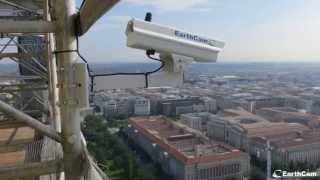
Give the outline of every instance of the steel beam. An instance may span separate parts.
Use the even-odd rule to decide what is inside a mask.
[[[36,58],[32,56],[31,59],[45,72],[47,72],[47,68],[42,65]],[[29,53],[27,49],[22,45],[20,43],[13,39],[13,41],[17,46],[19,48],[25,53]]]
[[[0,130],[3,129],[8,129],[15,128],[26,127],[27,125],[26,123],[13,120],[9,120],[2,122],[1,120],[0,123]]]
[[[46,73],[43,72],[34,67],[34,66],[26,61],[20,61],[16,58],[9,58],[13,61],[19,64],[35,74],[36,75],[40,76],[41,78],[46,80],[48,78]]]
[[[14,38],[10,37],[9,41],[1,48],[0,53],[2,53],[10,44],[13,40],[13,39]]]
[[[83,5],[80,10],[80,16],[78,20],[78,25],[77,29],[78,35],[82,35],[86,33],[95,22],[108,11],[116,4],[121,0],[85,0],[84,4]]]
[[[3,58],[20,58],[18,59],[23,58],[30,58],[33,56],[29,53],[0,53],[0,60]]]
[[[16,120],[24,122],[29,126],[33,128],[43,134],[61,143],[62,139],[59,133],[58,133],[53,129],[47,126],[30,116],[22,112],[7,104],[2,101],[0,101],[0,111],[2,111],[7,114],[15,118]]]
[[[18,130],[18,128],[15,128],[11,133],[10,137],[8,138],[5,144],[5,145],[9,145],[12,141],[16,134]]]
[[[42,78],[43,77],[37,76],[29,76],[13,75],[1,75],[0,78],[2,80],[41,80]]]
[[[27,11],[34,14],[39,15],[35,10],[30,9],[18,4],[5,0],[0,0],[0,3],[6,4],[13,7],[26,11]]]
[[[8,145],[4,146],[0,146],[0,153],[7,153],[12,152],[23,151],[28,143],[19,143],[21,144]]]
[[[51,174],[64,171],[63,170],[63,164],[62,160],[54,160],[50,161],[44,162],[31,163],[20,165],[11,166],[3,167],[0,168],[0,179],[14,179],[18,178],[19,179],[23,179],[27,177],[35,177],[43,175]]]
[[[1,24],[0,28],[0,32],[3,33],[40,33],[55,32],[56,28],[56,26],[54,22],[50,22],[41,20],[35,21],[30,21],[24,20],[26,21],[20,20],[21,21],[15,20],[6,20],[0,19],[0,24]]]
[[[4,141],[0,141],[0,148],[5,147],[11,145],[25,144],[29,144],[33,142],[34,142],[34,137],[26,139],[20,139],[11,141],[9,144],[7,144],[9,139],[8,139]]]
[[[45,86],[36,86],[36,84],[33,88],[32,86],[27,87],[29,86],[25,87],[19,87],[13,88],[15,87],[11,88],[3,87],[0,85],[0,93],[10,93],[14,92],[29,91],[43,91],[49,89]]]

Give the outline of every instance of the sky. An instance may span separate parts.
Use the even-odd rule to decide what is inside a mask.
[[[144,19],[145,12],[153,12],[153,22],[165,25],[210,38],[224,41],[226,44],[217,61],[222,62],[320,62],[320,0],[123,0],[110,11],[105,14],[92,28],[86,35],[80,38],[80,51],[90,62],[148,62],[144,51],[127,48],[125,32],[127,22],[132,18]]]

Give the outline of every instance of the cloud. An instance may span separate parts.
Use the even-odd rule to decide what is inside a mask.
[[[264,11],[269,11],[274,13],[260,15],[257,13],[254,15],[259,15],[259,19],[253,16],[243,16],[247,10],[250,14],[254,13],[251,6],[249,10],[239,8],[236,12],[241,15],[239,19],[235,18],[233,19],[229,18],[220,24],[213,23],[203,24],[203,22],[195,22],[192,27],[187,27],[195,32],[198,32],[214,39],[225,41],[227,44],[219,56],[219,62],[232,61],[285,61],[289,62],[302,61],[315,61],[320,62],[319,46],[320,38],[319,32],[320,30],[320,20],[319,22],[320,12],[317,8],[320,4],[320,1],[309,1],[300,6],[296,5],[286,9],[285,8],[281,8],[274,10],[275,6],[269,7]]]
[[[157,10],[166,11],[173,11],[192,10],[196,10],[198,9],[203,12],[204,9],[207,10],[206,6],[209,2],[209,0],[126,0],[126,2],[142,6],[151,6],[157,9]]]

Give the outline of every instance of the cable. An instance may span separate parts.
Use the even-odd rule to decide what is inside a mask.
[[[81,60],[85,63],[86,63],[87,67],[88,74],[91,79],[92,73],[92,72],[90,68],[90,66],[87,60],[80,54],[79,49],[79,38],[80,37],[76,36],[76,51]]]
[[[148,72],[145,73],[149,75],[150,74],[151,74],[155,73],[161,70],[165,65],[164,61],[163,61],[160,59],[155,58],[148,54],[147,57],[153,60],[161,62],[161,66],[158,68],[152,71]]]
[[[83,6],[86,0],[83,0],[81,4],[79,9],[81,9]]]
[[[59,51],[55,51],[53,52],[54,54],[65,53],[73,52],[77,52],[77,50],[63,50]]]
[[[156,51],[152,49],[146,51],[146,54],[149,59],[157,61],[162,63],[161,64],[160,67],[152,71],[136,73],[124,72],[112,73],[108,73],[94,74],[91,70],[90,66],[87,60],[81,55],[79,45],[79,37],[76,32],[76,50],[68,50],[54,51],[53,53],[55,54],[72,52],[76,52],[77,54],[84,63],[86,63],[87,67],[88,75],[90,77],[91,81],[91,92],[93,92],[94,80],[95,77],[117,76],[120,75],[128,75],[132,76],[139,75],[144,75],[145,77],[145,86],[147,89],[149,84],[148,81],[148,76],[161,70],[165,65],[165,64],[162,60],[151,56],[152,55],[154,55]],[[80,22],[79,16],[80,17],[79,12],[77,18],[76,22],[76,26],[79,26]],[[85,0],[83,0],[80,8],[82,7],[85,2]]]
[[[148,57],[153,60],[155,60],[161,62],[161,66],[158,68],[152,71],[145,72],[135,73],[120,72],[116,73],[111,73],[99,74],[95,74],[92,76],[98,77],[105,76],[109,76],[124,75],[149,75],[157,72],[161,70],[164,66],[164,62],[159,59],[152,57],[149,55]]]
[[[92,75],[93,79],[95,77],[105,77],[110,76],[127,75],[132,75],[130,76],[139,75],[144,75],[145,77],[145,88],[148,88],[149,86],[148,76],[155,73],[160,71],[165,65],[165,63],[160,59],[155,58],[150,55],[147,55],[147,57],[153,60],[155,60],[161,62],[161,66],[156,69],[152,71],[137,73],[130,73],[124,72],[114,73],[100,74],[96,74]]]
[[[79,38],[80,37],[76,36],[76,51],[75,51],[83,62],[86,63],[87,67],[88,74],[91,79],[91,92],[93,92],[93,88],[94,84],[93,84],[95,76],[96,77],[105,77],[109,76],[128,75],[133,76],[140,75],[144,75],[145,77],[145,88],[148,88],[149,86],[148,77],[149,75],[160,71],[165,65],[165,64],[162,60],[151,56],[151,54],[155,54],[155,51],[153,50],[147,50],[147,52],[146,54],[149,59],[157,61],[162,63],[161,64],[160,67],[152,71],[136,73],[125,72],[111,73],[106,73],[94,74],[91,70],[90,66],[87,60],[80,54],[79,49]],[[73,50],[72,52],[74,52]]]
[[[83,0],[80,6],[81,7],[76,7],[76,8],[79,12],[83,6],[85,2],[85,0]]]

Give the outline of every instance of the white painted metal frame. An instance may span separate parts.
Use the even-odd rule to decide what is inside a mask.
[[[54,130],[24,113],[1,101],[0,102],[0,110],[10,115],[32,127],[38,131],[55,140],[62,143],[64,152],[64,165],[65,179],[70,180],[79,180],[84,178],[84,164],[88,155],[84,144],[81,137],[80,122],[81,122],[80,109],[77,104],[77,99],[74,92],[76,86],[74,68],[77,58],[76,52],[69,52],[76,49],[76,34],[81,35],[88,31],[93,24],[105,13],[113,7],[120,0],[109,0],[105,1],[91,0],[87,0],[82,7],[79,14],[76,13],[76,8],[75,0],[57,0],[51,1],[54,14],[55,21],[51,20],[48,4],[48,0],[44,0],[44,17],[40,20],[8,20],[0,19],[0,33],[44,33],[47,43],[47,50],[48,68],[41,67],[42,69],[33,68],[28,62],[22,61],[18,61],[17,57],[8,57],[11,59],[30,69],[33,72],[43,78],[47,77],[48,72],[50,101],[51,103],[50,109],[51,113],[51,117],[55,119],[56,126]],[[34,13],[33,9],[28,9],[24,7],[6,0],[0,0],[0,3],[5,3],[23,10]],[[2,53],[11,42],[17,43],[12,37],[0,53]],[[39,171],[44,171],[48,169],[41,169],[41,164],[38,164]],[[53,55],[54,46],[56,46],[57,53]],[[31,170],[25,167],[20,167],[24,170]],[[96,179],[105,179],[105,177],[97,177]],[[28,51],[20,47],[28,55]],[[33,57],[33,61],[39,62]],[[56,68],[56,61],[58,65]]]

